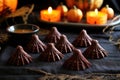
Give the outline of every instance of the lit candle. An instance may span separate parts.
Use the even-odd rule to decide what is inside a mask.
[[[103,24],[107,23],[107,14],[106,14],[102,12],[99,12],[96,8],[95,11],[88,11],[86,15],[87,21],[87,23],[92,24]]]
[[[54,22],[59,22],[61,18],[61,14],[59,10],[53,10],[52,7],[50,7],[46,10],[41,10],[40,13],[40,19],[45,21]]]

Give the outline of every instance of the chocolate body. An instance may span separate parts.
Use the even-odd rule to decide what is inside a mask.
[[[40,60],[43,61],[52,62],[61,60],[64,56],[58,49],[57,51],[57,49],[54,45],[54,43],[48,43],[47,47],[44,52],[41,53],[39,57]]]
[[[83,53],[83,54],[86,58],[93,59],[98,59],[106,57],[108,54],[108,52],[99,44],[97,40],[92,40],[92,42],[91,46],[88,47]]]
[[[35,53],[40,53],[44,51],[46,47],[46,46],[39,38],[37,34],[33,34],[35,35],[32,35],[32,37],[28,44],[27,43],[26,49],[28,52]]]
[[[91,65],[91,64],[82,54],[81,50],[77,49],[74,49],[73,54],[73,55],[64,62],[63,67],[67,69],[73,70],[77,70],[77,71],[86,69],[90,67]]]
[[[48,42],[49,43],[57,43],[57,42],[60,38],[61,34],[57,29],[56,27],[52,27],[52,28],[49,34],[45,37],[44,41]]]
[[[90,45],[91,45],[92,38],[87,34],[86,30],[83,29],[80,33],[78,37],[74,40],[72,44],[75,46],[82,47],[86,47]]]
[[[32,57],[26,52],[24,50],[22,47],[23,46],[18,45],[17,47],[8,60],[8,64],[18,66],[22,66],[26,64],[28,64],[32,62]]]
[[[74,47],[68,40],[66,36],[65,35],[61,35],[60,40],[57,42],[56,47],[60,52],[64,53],[68,53],[73,51]]]

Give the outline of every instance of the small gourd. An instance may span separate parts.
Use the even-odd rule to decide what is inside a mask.
[[[67,6],[62,3],[59,4],[61,5],[58,5],[56,9],[60,11],[61,13],[62,18],[63,17],[67,15],[65,14],[69,11],[68,10]]]
[[[71,8],[75,5],[77,7],[83,11],[86,12],[87,11],[96,9],[101,7],[103,3],[104,0],[65,0],[68,7]]]
[[[83,17],[83,15],[82,11],[75,6],[73,7],[75,8],[71,8],[67,13],[67,16],[66,17],[69,22],[80,22]]]
[[[109,7],[109,5],[107,5],[101,9],[101,12],[103,12],[107,14],[108,19],[112,19],[114,16],[114,12],[113,8]]]

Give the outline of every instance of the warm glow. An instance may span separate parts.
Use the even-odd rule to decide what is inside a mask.
[[[107,15],[106,14],[99,11],[98,10],[98,9],[93,10],[95,11],[88,11],[86,16],[87,18],[87,23],[92,24],[105,24],[107,21]]]
[[[61,14],[59,10],[55,10],[51,8],[53,7],[48,7],[48,9],[42,10],[40,12],[40,16],[41,20],[52,22],[59,22],[61,19]]]
[[[51,15],[52,11],[52,7],[49,7],[48,9],[48,13],[50,13]]]
[[[95,14],[98,15],[98,9],[95,9]]]

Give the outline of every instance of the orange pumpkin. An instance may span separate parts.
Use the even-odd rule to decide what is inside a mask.
[[[83,17],[83,15],[82,11],[74,6],[74,8],[71,8],[67,13],[66,17],[68,21],[73,22],[80,22]]]
[[[107,14],[108,19],[112,19],[114,16],[114,10],[110,7],[108,6],[110,5],[106,5],[106,7],[103,7],[101,10],[101,12],[103,12]]]
[[[8,8],[12,11],[10,12],[14,12],[16,10],[17,6],[18,0],[0,0],[0,12],[2,12],[6,7],[10,7]]]
[[[71,8],[75,5],[80,9],[83,11],[93,10],[97,8],[100,8],[103,3],[103,0],[65,0],[68,7]]]
[[[67,6],[62,3],[59,5],[58,5],[56,9],[60,11],[61,13],[62,18],[63,17],[67,15],[65,14],[69,11],[68,10]]]

